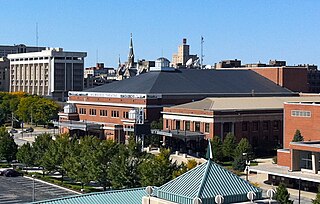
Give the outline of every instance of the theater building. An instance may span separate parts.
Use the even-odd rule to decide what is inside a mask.
[[[132,77],[128,79],[107,84],[84,91],[70,91],[68,101],[70,105],[63,113],[60,113],[59,125],[63,133],[66,132],[81,134],[95,134],[99,136],[118,141],[124,141],[126,135],[133,134],[136,128],[144,125],[148,126],[151,122],[160,119],[163,107],[171,106],[200,100],[209,97],[232,97],[293,96],[297,94],[277,85],[271,81],[250,70],[178,70],[168,67],[164,69],[160,68],[152,69],[147,73]],[[165,58],[160,58],[156,63],[156,67],[168,63]]]

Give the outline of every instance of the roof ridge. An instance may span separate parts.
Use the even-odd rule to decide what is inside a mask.
[[[207,165],[205,170],[204,173],[200,186],[198,191],[197,196],[198,197],[200,198],[200,194],[201,194],[204,187],[205,181],[208,175],[208,174],[210,163],[212,160],[209,158],[206,163],[208,163],[205,165]]]
[[[195,171],[198,169],[196,168],[201,168],[199,167],[206,164],[206,162],[203,163],[196,167],[190,170],[175,178],[169,181],[158,188],[161,192],[161,189],[160,188],[164,186],[166,186],[179,179],[179,178],[188,174],[190,174]]]

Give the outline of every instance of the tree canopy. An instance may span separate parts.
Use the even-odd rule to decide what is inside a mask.
[[[304,138],[301,133],[300,130],[297,129],[294,135],[292,142],[297,142],[304,141]]]
[[[18,147],[16,143],[14,141],[13,137],[8,133],[4,127],[3,127],[1,128],[0,129],[0,159],[4,159],[10,162],[16,158],[16,155]]]

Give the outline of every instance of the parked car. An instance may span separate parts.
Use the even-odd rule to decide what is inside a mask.
[[[8,133],[13,133],[11,134],[16,133],[19,132],[15,129],[10,129],[9,131],[8,129]]]
[[[19,172],[13,169],[7,169],[3,171],[2,170],[1,175],[8,177],[13,177],[22,176],[22,173]]]
[[[35,130],[31,127],[28,128],[24,131],[28,133],[30,132],[33,132]]]

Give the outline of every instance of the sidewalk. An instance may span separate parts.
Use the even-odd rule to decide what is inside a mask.
[[[261,174],[258,170],[258,173],[251,173],[248,178],[250,182],[255,183],[257,183],[261,189],[265,190],[265,191],[269,189],[276,189],[277,186],[269,185],[264,183],[264,181],[268,180],[268,174],[262,171],[262,173]],[[259,159],[255,160],[258,161],[259,165],[255,167],[250,167],[250,170],[256,171],[253,169],[261,169],[265,171],[269,170],[270,168],[270,171],[274,170],[277,165],[276,164],[272,164],[272,159]],[[309,192],[300,190],[301,199],[301,203],[311,203],[311,199],[313,199],[316,197],[316,193]],[[295,189],[287,188],[291,196],[291,199],[295,200],[295,203],[299,202],[298,201],[299,190]],[[245,175],[241,177],[245,179]]]

